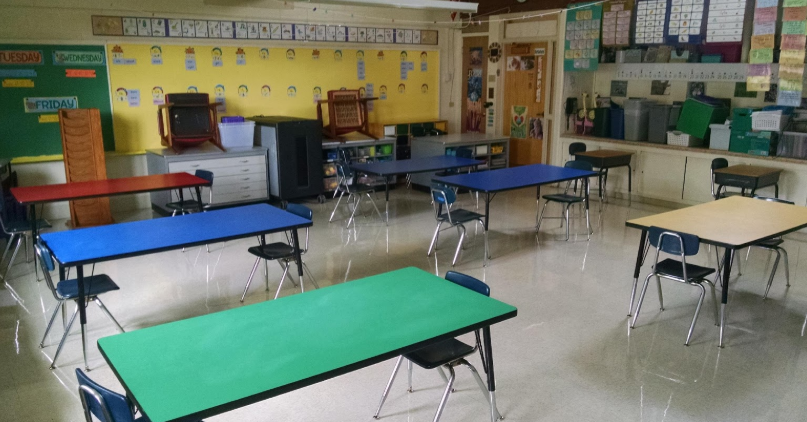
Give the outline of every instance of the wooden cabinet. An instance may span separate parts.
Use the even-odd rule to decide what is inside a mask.
[[[215,175],[212,190],[212,204],[224,204],[237,202],[268,201],[266,149],[258,147],[235,149],[223,152],[210,145],[203,145],[201,148],[185,149],[181,155],[169,149],[156,149],[147,151],[147,165],[149,174],[156,174],[186,172],[193,174],[196,170],[209,170]],[[153,210],[167,214],[166,203],[177,200],[176,192],[150,192]],[[208,201],[206,188],[203,192],[203,200]]]

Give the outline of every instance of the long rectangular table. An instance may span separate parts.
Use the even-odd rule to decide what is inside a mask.
[[[630,303],[629,315],[633,308],[633,301],[640,271],[643,262],[647,230],[653,226],[674,231],[697,235],[703,243],[727,249],[723,258],[722,269],[721,323],[719,337],[719,345],[723,348],[723,336],[725,324],[725,308],[728,300],[729,280],[735,251],[765,240],[781,236],[807,227],[807,207],[765,201],[744,197],[735,196],[681,209],[627,221],[626,226],[642,230],[634,271],[634,277]]]
[[[491,402],[495,402],[495,388],[490,325],[515,317],[518,311],[515,307],[482,295],[418,269],[410,267],[310,292],[103,338],[98,341],[100,351],[125,389],[143,412],[154,422],[197,420],[219,414],[338,376],[418,349],[426,345],[478,329],[483,329],[488,388]],[[267,321],[282,321],[269,325]]]
[[[86,322],[84,290],[84,265],[213,243],[254,236],[263,236],[272,232],[290,231],[294,245],[298,274],[302,279],[303,273],[297,229],[311,226],[313,222],[267,204],[258,204],[235,208],[103,226],[42,234],[41,238],[44,245],[49,249],[59,265],[60,280],[64,280],[66,267],[76,267],[79,293],[78,303],[82,335],[82,343],[86,350],[85,326]]]
[[[586,211],[589,211],[589,178],[598,176],[597,172],[540,164],[534,164],[525,166],[485,171],[434,178],[433,181],[447,185],[485,193],[485,203],[484,226],[486,233],[489,227],[490,203],[496,193],[511,190],[535,186],[537,190],[536,196],[539,207],[541,198],[540,191],[541,185],[549,184],[581,179],[585,200]]]
[[[484,162],[473,159],[444,155],[438,156],[402,160],[386,161],[379,161],[367,163],[354,163],[350,164],[350,168],[358,172],[384,177],[385,185],[385,214],[386,222],[389,223],[389,185],[390,179],[394,176],[399,175],[420,173],[454,169],[468,167],[476,167]]]

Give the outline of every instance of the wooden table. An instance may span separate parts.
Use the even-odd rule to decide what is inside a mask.
[[[724,186],[728,186],[741,188],[744,195],[746,188],[751,190],[750,196],[754,196],[757,189],[771,186],[775,186],[775,197],[778,198],[779,189],[778,183],[782,169],[750,165],[735,165],[714,170],[714,183],[718,184],[718,188],[715,192],[720,192]]]
[[[415,268],[410,267],[301,294],[103,338],[98,341],[99,349],[128,394],[152,422],[197,420],[219,414],[354,371],[418,349],[430,344],[479,329],[483,331],[483,346],[490,401],[495,403],[495,383],[490,325],[516,317],[516,308]]]
[[[580,152],[575,154],[575,159],[588,162],[595,168],[600,169],[599,184],[599,195],[602,200],[605,190],[609,168],[614,168],[626,166],[629,170],[628,176],[629,186],[629,194],[632,190],[632,177],[631,158],[634,152],[614,150],[608,150],[602,149],[598,150]]]
[[[726,249],[723,259],[722,272],[721,322],[719,338],[719,345],[723,348],[723,334],[725,326],[725,308],[728,300],[729,280],[733,259],[736,251],[764,240],[781,236],[807,227],[807,207],[767,201],[738,196],[719,200],[673,211],[627,221],[625,226],[642,229],[635,266],[629,313],[632,311],[635,292],[641,266],[644,260],[645,243],[648,229],[653,226],[674,231],[697,235],[701,242]]]

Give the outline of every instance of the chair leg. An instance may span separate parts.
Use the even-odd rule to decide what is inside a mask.
[[[543,208],[542,208],[537,220],[536,227],[536,232],[538,232],[540,228],[541,223],[544,215],[545,210],[549,202],[550,201],[545,201]]]
[[[484,253],[483,258],[483,267],[487,266],[487,260],[490,258],[489,255],[488,234],[486,229],[485,231],[484,222],[480,218],[477,222],[482,228],[483,232]]]
[[[706,280],[703,281],[710,285],[710,287],[712,298],[714,315],[715,321],[715,325],[718,326],[720,325],[718,308],[718,304],[716,296],[715,288],[715,284]]]
[[[397,374],[401,364],[403,356],[399,356],[396,362],[395,367],[391,375],[383,393],[378,407],[376,412],[373,417],[376,419],[379,419],[379,415],[383,405],[386,399]]]
[[[630,327],[634,328],[639,315],[642,304],[645,296],[649,281],[653,275],[652,273],[647,276],[643,285],[633,318]]]
[[[413,376],[413,365],[412,361],[407,359],[408,384],[408,389],[406,390],[410,393],[414,392],[413,388],[413,384],[412,380]]]
[[[455,371],[451,365],[446,365],[449,372],[449,379],[436,413],[433,422],[438,422],[444,409],[450,394],[452,390],[455,377]]]
[[[462,249],[462,245],[465,238],[466,231],[464,226],[461,224],[456,225],[461,232],[459,240],[452,263],[452,267],[456,265],[456,261],[457,262]]]
[[[78,306],[77,304],[64,332],[63,336],[58,346],[51,365],[49,369],[54,369],[59,355],[63,347],[67,337],[78,312]]]
[[[41,348],[45,348],[44,344],[48,334],[58,313],[59,313],[60,309],[63,309],[63,301],[58,301],[56,306],[47,326],[42,339],[39,346]]]
[[[702,284],[697,284],[695,285],[701,288],[701,292],[698,303],[696,307],[695,314],[688,332],[687,338],[685,344],[687,346],[689,345],[699,314],[703,301],[705,294],[705,289]]]
[[[585,210],[586,223],[587,233],[587,240],[590,241],[590,237],[593,232],[590,221],[589,214],[589,210],[587,207]]]
[[[344,192],[338,192],[340,193],[334,208],[330,216],[329,221],[330,222],[332,222],[333,219],[336,211],[338,208],[344,194]],[[334,194],[334,198],[336,195],[336,191]]]
[[[787,251],[783,248],[779,248],[782,254],[784,259],[784,263],[786,282],[786,286],[790,288],[789,275],[789,264],[788,255]]]
[[[497,407],[495,403],[490,403],[490,399],[489,392],[486,386],[476,368],[465,359],[461,359],[460,363],[466,366],[472,373],[486,400],[489,404],[496,420],[501,420],[503,418]]]
[[[356,212],[359,209],[361,201],[361,196],[359,195],[355,195],[355,200],[354,207],[351,214],[349,219],[348,220],[346,227],[350,226],[351,222],[354,222],[354,226],[355,228],[355,224],[354,220]],[[352,193],[348,198],[348,202],[350,201],[351,197],[353,197]]]
[[[320,288],[316,280],[305,262],[302,262],[302,267],[303,265],[304,271],[308,274],[308,278],[312,283],[316,289]]]
[[[6,268],[6,270],[3,276],[3,280],[7,282],[7,277],[13,265],[22,243],[22,236],[18,234],[17,239],[17,243],[15,247],[14,251],[10,259]]]
[[[9,238],[4,252],[2,256],[2,258],[0,258],[0,266],[4,263],[7,255],[11,248],[11,245],[15,242],[18,235],[14,234],[12,234]],[[2,279],[5,280],[5,274]]]
[[[763,296],[763,300],[767,299],[768,294],[770,289],[781,257],[781,253],[780,253],[778,248],[774,248],[770,250],[776,253],[776,257],[770,273],[769,279]]]
[[[570,237],[569,226],[569,212],[570,204],[565,205],[565,213],[566,235],[566,239],[564,240],[568,241]]]
[[[255,273],[260,262],[261,258],[257,257],[252,269],[246,285],[242,294],[241,300],[239,301],[243,303],[246,294],[253,279]]]
[[[435,250],[438,239],[438,238],[442,223],[442,221],[438,221],[432,240],[432,241],[427,252],[427,256],[431,256],[432,252]]]
[[[278,261],[281,266],[283,267],[284,271],[278,286],[274,299],[277,299],[281,290],[283,282],[288,274],[289,270],[289,266],[288,264],[284,265],[283,264],[282,262]]]
[[[99,307],[103,313],[107,316],[110,321],[114,323],[118,330],[122,333],[126,332],[114,317],[109,311],[107,307],[102,302],[99,297],[96,297],[93,299]]]
[[[662,287],[661,286],[660,277],[656,276],[658,294],[659,298],[660,306],[660,310],[662,311],[664,310],[663,301]]]
[[[377,214],[382,221],[384,220],[384,218],[380,212],[380,211],[375,202],[370,194],[371,193],[367,193],[367,197],[369,198],[370,202],[375,210]]]

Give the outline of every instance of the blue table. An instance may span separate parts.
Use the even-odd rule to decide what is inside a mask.
[[[583,184],[582,188],[585,195],[586,212],[589,208],[589,178],[598,176],[596,172],[539,164],[524,166],[433,178],[434,182],[480,192],[485,193],[485,210],[484,227],[487,232],[489,225],[489,206],[496,193],[504,191],[536,186],[537,190],[536,199],[540,202],[540,186],[542,185],[581,179]]]
[[[311,221],[266,204],[253,205],[207,212],[66,231],[47,233],[40,236],[43,243],[50,251],[58,263],[60,280],[65,280],[65,268],[76,266],[79,294],[78,302],[83,346],[86,350],[85,326],[86,322],[84,290],[84,265],[213,243],[260,235],[262,244],[266,234],[283,231],[291,231],[294,245],[299,277],[303,275],[297,229],[312,226]]]
[[[389,219],[388,211],[389,197],[389,184],[391,177],[398,175],[429,172],[467,167],[475,167],[485,162],[482,161],[454,156],[443,155],[439,156],[390,161],[380,161],[368,163],[360,163],[350,164],[350,168],[358,172],[385,177],[385,212],[387,223]]]

